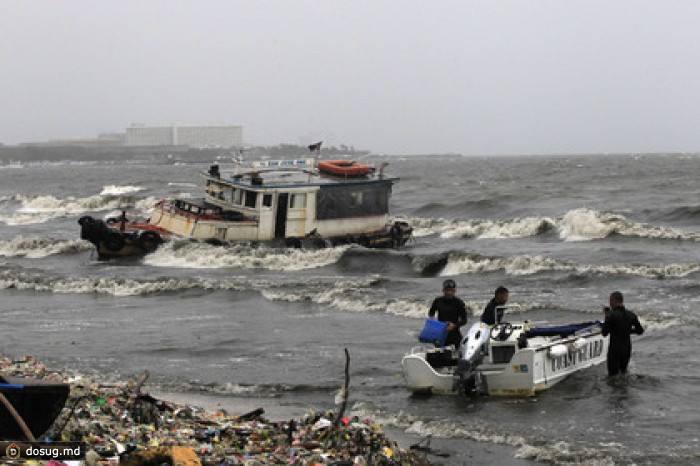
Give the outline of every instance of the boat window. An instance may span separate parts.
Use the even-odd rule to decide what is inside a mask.
[[[251,191],[245,191],[245,206],[248,207],[255,208],[256,204],[257,196],[257,192]]]
[[[364,192],[360,191],[358,192],[354,192],[350,193],[351,204],[349,205],[352,207],[357,207],[362,206],[363,202],[363,193]]]
[[[388,214],[389,198],[391,183],[382,183],[354,186],[341,185],[335,186],[322,186],[316,196],[317,219],[331,219],[358,216]]]
[[[492,363],[506,363],[510,361],[515,352],[515,346],[511,345],[505,346],[495,346],[491,348],[492,354]]]
[[[306,194],[304,193],[300,193],[298,194],[292,194],[290,198],[290,208],[295,209],[302,209],[306,207]]]
[[[271,207],[272,205],[272,194],[265,194],[263,197],[263,201],[262,203],[263,207]]]

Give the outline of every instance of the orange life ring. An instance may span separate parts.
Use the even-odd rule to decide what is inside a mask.
[[[319,171],[338,176],[365,176],[373,169],[366,165],[357,162],[345,160],[328,160],[318,162],[317,166]]]

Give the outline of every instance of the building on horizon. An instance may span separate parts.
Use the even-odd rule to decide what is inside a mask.
[[[226,148],[242,147],[242,126],[236,125],[201,126],[182,126],[178,125],[164,126],[150,126],[133,124],[125,130],[125,146],[157,146],[161,145],[174,146],[180,145],[195,148],[211,148],[215,147]]]

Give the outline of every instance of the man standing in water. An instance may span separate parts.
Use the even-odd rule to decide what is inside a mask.
[[[462,338],[459,328],[467,323],[466,307],[464,302],[459,298],[455,296],[456,290],[456,284],[454,280],[448,279],[443,282],[443,296],[435,298],[429,310],[429,317],[433,317],[437,312],[438,320],[444,322],[448,322],[447,330],[448,334],[445,345],[454,345],[456,349],[460,346]]]
[[[623,296],[621,292],[617,291],[610,294],[609,301],[610,307],[604,307],[605,319],[602,330],[602,336],[610,335],[610,340],[607,358],[607,366],[609,376],[626,373],[631,354],[632,345],[630,336],[633,332],[639,335],[643,334],[644,330],[641,325],[636,314],[626,309],[623,304]]]

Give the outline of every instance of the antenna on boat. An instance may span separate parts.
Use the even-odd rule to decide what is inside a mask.
[[[239,174],[240,166],[243,164],[244,160],[244,150],[245,149],[241,148],[236,149],[237,155],[233,157],[233,161],[235,165],[234,174],[234,175],[238,175]]]

